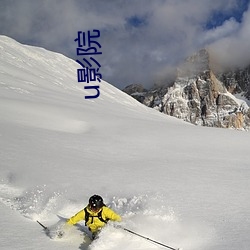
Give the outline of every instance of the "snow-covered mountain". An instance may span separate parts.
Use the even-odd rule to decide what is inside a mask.
[[[249,67],[235,69],[227,70],[226,69],[223,73],[219,72],[216,74],[219,80],[224,83],[227,89],[230,93],[237,94],[244,98],[245,97],[249,105],[250,101],[250,66],[247,66]]]
[[[171,86],[160,86],[153,87],[150,91],[138,89],[138,86],[131,85],[124,89],[124,92],[128,93],[147,106],[152,107],[164,113],[181,119],[194,124],[199,125],[214,127],[245,129],[249,129],[250,125],[250,109],[248,105],[250,101],[248,100],[250,87],[249,68],[242,70],[228,71],[223,73],[214,71],[209,52],[204,49],[188,58],[177,70],[177,77]]]
[[[83,83],[78,83],[76,73],[79,64],[61,55],[39,48],[22,45],[8,37],[0,36],[0,201],[1,221],[0,248],[6,250],[21,249],[35,249],[130,250],[142,249],[147,250],[162,249],[162,247],[109,225],[102,231],[99,238],[92,244],[84,234],[84,222],[68,230],[62,239],[49,239],[36,222],[37,218],[52,229],[59,219],[57,215],[68,218],[84,207],[88,201],[89,196],[96,193],[102,195],[106,204],[123,217],[122,226],[172,247],[181,247],[185,250],[210,250],[214,249],[227,250],[235,249],[248,250],[250,245],[249,235],[250,195],[249,147],[250,135],[242,131],[215,129],[194,126],[149,108],[104,81],[100,82],[100,97],[89,101],[83,97],[87,94]]]

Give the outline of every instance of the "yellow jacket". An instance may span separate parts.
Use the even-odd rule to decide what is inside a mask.
[[[99,211],[95,212],[91,211],[88,207],[86,208],[88,213],[89,213],[89,218],[86,224],[92,233],[94,233],[96,232],[106,224],[106,223],[102,221],[98,218],[98,214],[102,211],[101,216],[104,221],[105,221],[109,220],[121,222],[121,217],[109,208],[105,206],[103,206]],[[67,221],[67,224],[69,224],[73,225],[80,221],[81,220],[85,220],[85,210],[83,209],[73,216]]]

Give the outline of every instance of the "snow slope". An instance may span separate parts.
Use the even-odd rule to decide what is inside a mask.
[[[84,207],[87,203],[89,196],[96,193],[102,195],[107,205],[113,209],[123,217],[123,226],[138,233],[173,247],[180,247],[186,250],[221,250],[250,249],[250,200],[250,182],[249,149],[250,136],[248,132],[197,127],[167,116],[146,107],[104,81],[100,85],[100,97],[93,100],[87,100],[83,97],[88,94],[84,89],[84,83],[77,83],[76,74],[78,64],[62,55],[39,48],[22,45],[7,37],[0,36],[0,196],[1,225],[0,249],[81,249],[100,250],[109,249],[134,250],[141,249],[145,250],[162,249],[161,247],[109,225],[100,233],[100,238],[91,244],[82,231],[86,231],[82,223],[69,229],[63,239],[51,239],[45,235],[41,227],[36,223],[37,219],[53,228],[59,220],[58,215],[68,218]]]

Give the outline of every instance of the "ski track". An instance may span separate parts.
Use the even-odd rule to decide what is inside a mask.
[[[9,183],[0,183],[0,201],[9,208],[16,211],[26,218],[35,222],[38,220],[45,223],[49,227],[51,233],[50,237],[57,241],[61,241],[72,247],[78,245],[81,250],[114,249],[124,248],[124,241],[128,242],[125,249],[143,249],[145,250],[162,249],[162,247],[156,244],[124,231],[124,230],[115,228],[112,224],[105,227],[100,234],[98,239],[91,243],[87,234],[87,230],[82,222],[69,230],[68,228],[62,240],[56,237],[57,231],[65,225],[65,220],[59,219],[57,214],[61,214],[67,218],[74,214],[78,210],[83,208],[81,203],[73,202],[65,199],[63,192],[51,193],[46,185],[28,190],[23,190],[13,186]],[[197,240],[198,231],[192,230],[179,220],[179,216],[175,214],[172,208],[164,206],[164,198],[160,195],[140,195],[127,198],[119,198],[113,197],[107,198],[107,205],[119,213],[123,218],[122,226],[138,233],[144,236],[151,238],[164,244],[176,247],[176,248],[186,246],[184,249],[191,249],[202,243],[204,244],[204,240]],[[189,232],[185,232],[185,230],[190,230]],[[187,243],[185,239],[189,239]]]

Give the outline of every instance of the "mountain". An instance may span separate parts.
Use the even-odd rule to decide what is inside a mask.
[[[222,73],[217,73],[217,75],[218,79],[224,83],[228,91],[233,94],[238,94],[246,98],[249,103],[250,97],[250,64],[248,67],[235,69],[227,70]]]
[[[205,48],[192,56],[186,59],[184,63],[177,69],[177,75],[175,80],[171,86],[156,86],[149,90],[139,91],[141,90],[131,91],[133,84],[123,90],[147,106],[154,108],[164,113],[181,119],[194,124],[212,127],[232,128],[241,129],[249,129],[250,125],[250,110],[248,104],[250,85],[250,68],[242,69],[220,73],[215,73],[210,57],[209,53]]]
[[[92,100],[85,99],[85,95],[90,93],[84,89],[85,83],[77,83],[77,73],[78,63],[62,55],[41,48],[23,45],[7,37],[0,36],[0,201],[1,224],[0,248],[6,250],[48,249],[73,250],[77,249],[86,250],[161,250],[160,246],[115,227],[110,222],[101,232],[98,239],[91,243],[86,235],[87,229],[83,222],[66,230],[63,239],[49,239],[35,220],[41,221],[53,231],[56,227],[64,225],[65,220],[60,220],[58,216],[68,218],[86,206],[91,195],[98,194],[102,196],[106,205],[122,216],[123,220],[121,225],[133,231],[174,248],[180,247],[186,250],[232,250],[237,249],[248,250],[250,245],[249,235],[250,195],[249,148],[250,134],[240,131],[195,126],[147,107],[103,80],[100,83],[100,96]]]

